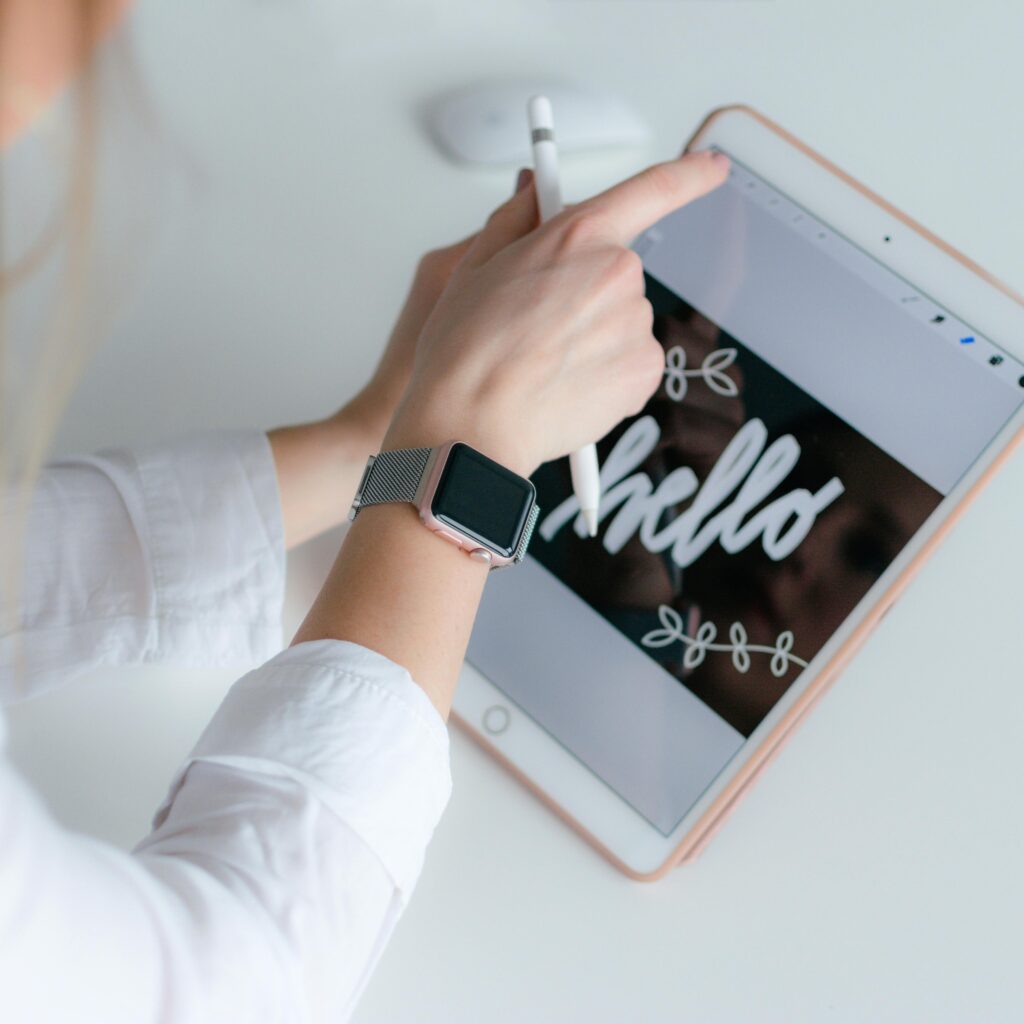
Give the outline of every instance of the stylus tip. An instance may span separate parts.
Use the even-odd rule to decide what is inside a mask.
[[[596,537],[598,532],[598,514],[596,509],[591,508],[581,509],[584,521],[587,528],[588,534],[591,538]]]

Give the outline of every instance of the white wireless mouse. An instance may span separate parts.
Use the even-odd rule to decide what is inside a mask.
[[[531,146],[526,112],[527,102],[532,95],[543,94],[552,102],[555,141],[561,154],[592,149],[641,145],[650,138],[650,129],[624,101],[606,92],[562,81],[526,78],[477,84],[443,96],[427,108],[427,119],[432,135],[447,155],[461,161],[486,164],[530,164]]]

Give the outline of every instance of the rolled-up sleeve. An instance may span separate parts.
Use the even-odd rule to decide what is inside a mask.
[[[32,1019],[176,1024],[188,1021],[335,1021],[347,1018],[417,882],[426,847],[451,790],[447,730],[435,708],[405,670],[373,651],[342,641],[316,641],[289,648],[237,682],[175,777],[151,833],[130,855],[59,830],[9,771],[0,764],[0,822],[0,972],[7,1009],[42,1008]]]
[[[313,794],[341,820],[345,821],[375,852],[399,890],[410,890],[420,871],[424,849],[449,795],[447,730],[434,706],[405,670],[383,656],[364,647],[344,641],[324,640],[304,643],[289,649],[235,683],[199,740],[155,818],[156,838],[171,819],[174,802],[196,763],[216,764],[249,774],[289,779]]]
[[[16,495],[6,494],[0,504],[0,521],[8,537],[24,535],[19,617],[0,637],[0,694],[7,701],[54,686],[87,669],[103,665],[150,662],[213,666],[258,664],[280,649],[285,562],[282,519],[274,462],[266,434],[254,431],[210,432],[147,448],[104,451],[92,456],[62,460],[45,467],[23,518]]]

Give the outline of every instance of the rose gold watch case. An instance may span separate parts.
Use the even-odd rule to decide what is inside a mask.
[[[653,881],[665,876],[673,867],[696,858],[799,723],[837,677],[873,629],[931,555],[938,548],[969,505],[1006,462],[1024,438],[1024,427],[1011,437],[927,540],[805,689],[756,746],[746,754],[746,760],[661,865],[648,873],[634,870],[553,799],[491,743],[476,727],[453,712],[453,718],[473,739],[526,786],[559,817],[624,874],[639,881]],[[700,148],[701,139],[716,119],[734,111],[749,116],[886,211],[891,216],[932,243],[1023,308],[1024,298],[932,233],[750,106],[736,104],[716,108],[704,119],[684,147],[684,153]]]
[[[514,557],[506,556],[464,535],[459,534],[453,527],[438,520],[431,511],[433,501],[451,449],[460,442],[452,440],[437,446],[432,451],[418,488],[415,501],[421,520],[433,532],[443,539],[465,551],[470,557],[494,567],[513,565]]]

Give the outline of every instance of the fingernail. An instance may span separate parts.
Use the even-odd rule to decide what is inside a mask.
[[[728,156],[722,152],[717,150],[712,152],[711,161],[717,166],[724,168],[728,168],[730,164]]]
[[[521,168],[518,173],[515,188],[515,193],[517,194],[523,190],[528,184],[530,180],[532,171],[528,168]]]

